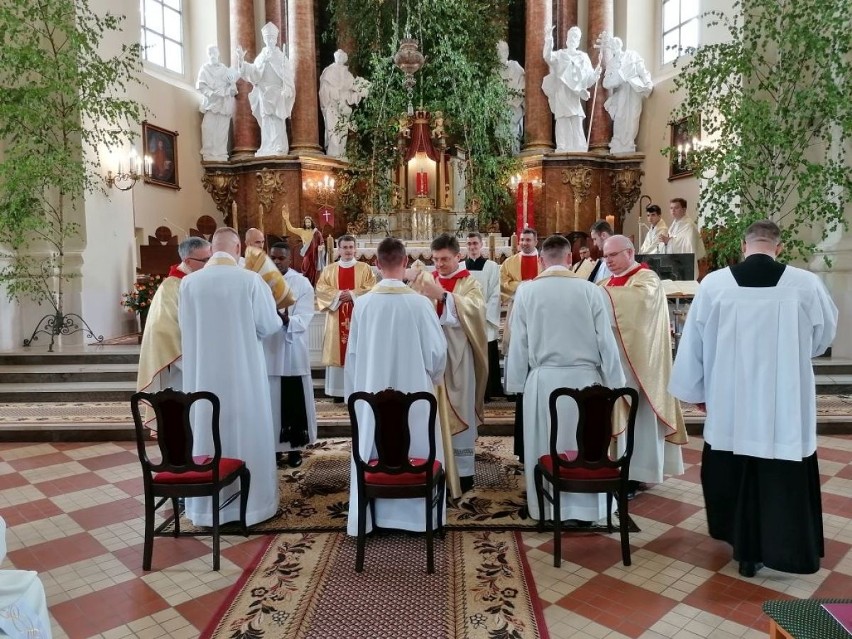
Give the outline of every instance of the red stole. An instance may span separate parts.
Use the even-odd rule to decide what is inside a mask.
[[[181,280],[186,274],[185,272],[179,269],[180,264],[176,265],[171,265],[168,275],[170,277],[176,277]]]
[[[449,293],[453,292],[458,280],[469,276],[470,273],[467,269],[463,269],[448,277],[440,277],[437,270],[433,272],[433,276],[443,289]],[[438,301],[436,310],[439,317],[443,316],[444,306],[443,301]]]
[[[610,287],[620,287],[625,285],[630,277],[631,277],[640,270],[650,268],[644,263],[638,264],[623,275],[618,276],[612,275],[607,285]]]
[[[354,302],[348,301],[340,304],[338,308],[339,330],[340,358],[341,368],[345,363],[345,358],[350,328],[350,321],[354,306]],[[355,290],[355,265],[351,267],[338,267],[338,290]]]
[[[522,281],[525,281],[533,279],[539,274],[539,259],[538,255],[530,255],[522,254],[520,268]]]

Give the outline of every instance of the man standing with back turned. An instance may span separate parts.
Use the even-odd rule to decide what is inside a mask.
[[[822,282],[811,272],[777,263],[774,258],[781,252],[780,229],[770,220],[754,222],[746,231],[743,249],[745,260],[740,264],[711,273],[702,282],[688,314],[669,387],[672,394],[706,411],[701,474],[710,536],[730,543],[741,574],[751,578],[762,565],[781,571],[804,574],[818,572],[824,551],[819,472],[816,451],[816,410],[815,383],[811,358],[823,353],[835,337],[838,311]]]

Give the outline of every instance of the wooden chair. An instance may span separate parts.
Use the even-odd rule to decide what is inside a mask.
[[[154,536],[166,535],[162,531],[168,520],[154,530],[154,512],[167,501],[171,500],[174,513],[174,538],[180,535],[180,516],[178,497],[212,497],[213,570],[220,570],[220,542],[219,537],[220,491],[239,479],[241,489],[221,505],[224,507],[240,496],[240,518],[243,534],[247,536],[246,513],[250,484],[250,472],[243,460],[222,457],[219,429],[220,402],[217,396],[210,392],[185,393],[168,388],[153,394],[138,392],[131,397],[131,409],[135,426],[138,454],[142,465],[145,503],[145,525],[143,559],[143,570],[150,570],[151,566]],[[190,415],[192,405],[199,400],[209,401],[212,406],[212,436],[214,452],[212,456],[192,456],[194,438]],[[150,461],[148,456],[143,422],[140,412],[140,401],[152,405],[158,425],[157,443],[160,454],[160,463]]]
[[[427,573],[434,573],[433,524],[433,510],[437,505],[437,531],[443,529],[443,512],[445,501],[445,472],[440,461],[436,461],[436,439],[435,428],[437,405],[434,395],[428,392],[405,393],[389,388],[377,393],[361,392],[352,393],[347,400],[352,427],[353,443],[352,447],[358,492],[357,505],[350,504],[358,509],[356,572],[363,571],[365,549],[367,504],[371,506],[372,523],[375,529],[375,499],[423,498],[426,511]],[[419,401],[426,401],[430,409],[427,426],[428,454],[426,458],[410,458],[411,438],[409,420],[412,405]],[[369,405],[375,418],[374,443],[376,457],[368,460],[362,459],[359,449],[360,436],[358,419],[355,408],[358,401],[364,401]]]
[[[539,530],[544,530],[544,498],[554,506],[554,567],[561,566],[561,493],[607,493],[607,520],[609,533],[613,532],[612,519],[612,505],[613,493],[617,494],[623,564],[628,567],[631,563],[628,530],[628,502],[627,497],[630,460],[633,452],[635,419],[638,407],[638,392],[630,388],[609,389],[598,384],[583,389],[557,388],[551,394],[549,400],[550,428],[550,452],[540,457],[534,471],[534,480],[540,515]],[[577,450],[557,450],[558,430],[557,400],[565,396],[573,398],[578,408],[576,431]],[[630,397],[630,407],[626,432],[627,441],[624,453],[618,459],[611,459],[613,408],[622,397]],[[552,494],[544,490],[544,479],[550,484]]]

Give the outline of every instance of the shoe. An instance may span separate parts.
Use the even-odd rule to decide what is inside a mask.
[[[628,501],[631,501],[635,499],[637,492],[635,488],[629,488],[627,492],[626,497]]]
[[[341,397],[333,397],[333,403],[336,404],[340,404],[344,403],[344,399]]]
[[[287,468],[287,463],[285,453],[277,452],[276,455],[276,464],[278,468]]]
[[[763,567],[763,563],[758,562],[739,561],[739,574],[744,577],[751,578],[755,576],[757,572]]]
[[[302,457],[302,453],[299,451],[292,451],[288,453],[287,463],[291,468],[296,468],[302,465],[303,461]]]
[[[465,476],[460,478],[460,485],[462,493],[472,490],[474,486],[474,476]]]

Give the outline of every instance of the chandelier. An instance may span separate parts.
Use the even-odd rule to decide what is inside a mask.
[[[413,89],[416,83],[414,75],[424,64],[425,58],[419,50],[418,42],[407,33],[401,41],[400,46],[393,59],[395,64],[405,75],[404,85],[407,91],[408,97],[408,103],[407,112],[409,116],[414,115],[413,100]]]

